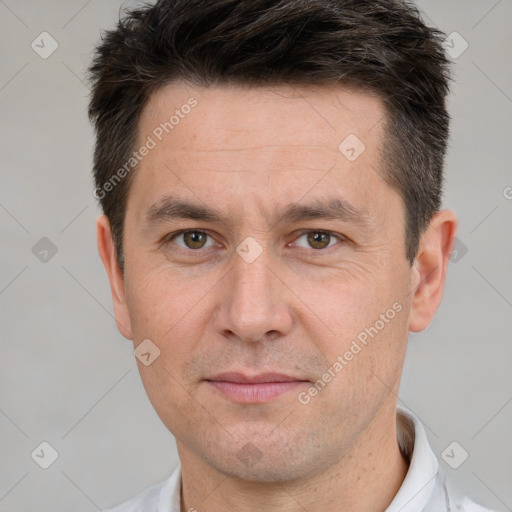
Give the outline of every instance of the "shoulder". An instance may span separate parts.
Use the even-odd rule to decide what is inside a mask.
[[[467,497],[463,497],[456,503],[452,510],[455,512],[496,512],[479,504]]]
[[[133,497],[117,506],[104,511],[105,512],[139,512],[143,510],[145,512],[179,512],[180,508],[181,469],[181,467],[179,463],[173,473],[164,481],[157,483],[133,496]]]
[[[112,508],[104,510],[104,512],[134,512],[143,510],[149,512],[158,512],[158,505],[161,492],[166,482],[165,481],[154,485],[140,492],[126,501]]]
[[[447,502],[451,505],[447,508],[453,512],[497,512],[492,509],[486,507],[474,501],[467,494],[460,486],[454,484],[454,482],[450,480],[446,480],[444,476],[445,484],[445,488],[447,491]]]

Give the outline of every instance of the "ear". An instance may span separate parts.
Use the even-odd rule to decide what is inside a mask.
[[[97,220],[97,244],[99,254],[107,273],[110,284],[117,327],[120,332],[126,339],[133,339],[130,317],[126,301],[124,278],[119,267],[116,257],[115,246],[113,240],[109,221],[105,215],[101,215]]]
[[[454,246],[458,222],[455,213],[449,210],[443,210],[435,213],[427,229],[420,238],[419,249],[412,268],[412,290],[413,296],[409,320],[409,331],[416,332],[424,330],[431,322],[437,310],[442,298],[449,259]]]

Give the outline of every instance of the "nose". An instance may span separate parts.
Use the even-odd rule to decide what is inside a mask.
[[[224,289],[215,319],[215,329],[224,336],[247,342],[256,342],[287,335],[292,328],[293,322],[290,300],[291,293],[283,282],[264,251],[255,261],[248,263],[237,254],[234,254],[233,266],[224,281]]]

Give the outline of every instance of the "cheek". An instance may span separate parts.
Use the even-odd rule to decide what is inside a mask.
[[[175,330],[179,330],[190,321],[189,317],[201,308],[201,302],[210,289],[214,286],[215,280],[212,275],[206,275],[192,279],[184,277],[182,273],[165,265],[161,265],[155,269],[147,269],[141,264],[132,275],[127,276],[128,285],[126,290],[127,302],[135,335],[149,337],[153,336],[155,340],[161,340],[167,337]]]
[[[221,274],[217,277],[214,272],[195,278],[185,278],[180,272],[168,267],[146,271],[141,267],[129,277],[126,295],[136,344],[148,337],[158,348],[161,354],[149,368],[139,364],[139,368],[144,385],[152,401],[162,400],[167,403],[164,397],[170,395],[174,397],[171,402],[179,402],[183,408],[190,397],[186,393],[182,398],[179,393],[189,385],[185,378],[191,355],[200,350],[202,341],[211,321],[211,310],[217,287],[222,286]]]
[[[329,335],[344,341],[354,335],[382,312],[382,308],[389,300],[390,292],[385,283],[380,282],[366,271],[362,271],[352,266],[346,269],[338,270],[324,274],[321,278],[317,276],[311,279],[296,278],[291,288],[296,296],[300,299],[304,313],[316,318],[319,330],[324,330]],[[392,302],[387,307],[391,306]]]
[[[297,280],[295,289],[297,296],[307,297],[302,308],[303,315],[299,322],[306,326],[307,336],[315,343],[317,350],[321,352],[329,367],[341,358],[344,367],[342,379],[337,379],[340,384],[345,379],[360,381],[360,385],[374,387],[376,377],[372,374],[372,370],[378,375],[396,374],[402,361],[407,340],[407,312],[409,307],[408,290],[404,274],[381,271],[377,274],[352,268],[350,272],[339,273],[331,279],[314,280],[306,287]]]

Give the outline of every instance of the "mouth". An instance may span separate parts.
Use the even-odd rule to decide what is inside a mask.
[[[267,373],[252,376],[237,372],[219,374],[204,381],[222,395],[232,401],[240,403],[264,403],[270,401],[303,385],[310,382],[307,380],[297,377],[275,373]]]

